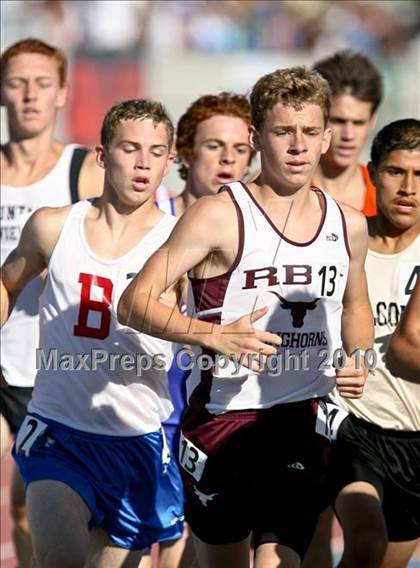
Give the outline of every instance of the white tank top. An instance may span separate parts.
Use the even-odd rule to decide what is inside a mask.
[[[65,147],[59,159],[54,167],[44,178],[28,186],[16,187],[1,184],[1,264],[3,264],[10,252],[16,248],[22,228],[33,211],[43,206],[58,207],[71,204],[70,181],[70,167],[74,150],[80,146],[71,143]],[[10,385],[22,387],[33,387],[36,372],[35,361],[35,350],[38,346],[39,336],[38,301],[43,285],[41,278],[36,278],[25,287],[20,294],[10,318],[1,330],[1,364],[3,373],[6,380]]]
[[[331,365],[332,354],[341,344],[341,325],[342,299],[347,280],[349,257],[344,217],[337,203],[325,193],[317,190],[324,205],[324,212],[317,233],[307,244],[296,243],[283,236],[275,227],[244,185],[236,181],[227,187],[237,208],[239,224],[239,250],[234,264],[227,273],[204,280],[191,278],[197,316],[208,321],[227,324],[261,307],[269,306],[268,314],[253,324],[256,328],[278,333],[283,342],[276,359],[272,359],[271,372],[253,373],[243,365],[236,369],[233,363],[217,372],[200,371],[197,364],[188,381],[189,405],[204,407],[211,413],[221,413],[226,411],[267,408],[280,403],[288,403],[325,395],[334,387],[335,373]],[[306,365],[302,359],[301,370],[295,370],[291,363],[291,356],[307,353]],[[282,359],[286,368],[286,358],[289,363],[289,370],[280,367]]]
[[[40,298],[40,349],[38,353],[38,371],[29,410],[47,418],[86,432],[120,436],[139,435],[157,430],[173,409],[167,386],[167,372],[172,360],[171,343],[135,331],[117,322],[116,311],[121,294],[149,257],[166,241],[177,220],[166,214],[150,232],[131,250],[117,259],[108,260],[100,258],[89,248],[84,235],[84,219],[91,204],[86,200],[72,206],[50,260],[48,277],[45,288]],[[79,366],[79,356],[85,356],[84,365]]]
[[[377,365],[374,375],[369,375],[364,388],[363,398],[359,399],[337,399],[337,392],[334,399],[356,416],[364,420],[388,429],[410,431],[420,431],[420,384],[404,380],[391,374],[385,364],[385,355],[388,348],[390,339],[420,275],[420,236],[402,252],[395,254],[381,254],[369,249],[366,261],[366,269],[369,292],[375,323],[375,339],[374,348],[377,360]]]

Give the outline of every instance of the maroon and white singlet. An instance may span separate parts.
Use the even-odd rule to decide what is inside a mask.
[[[236,362],[229,362],[225,368],[218,368],[215,372],[200,370],[200,364],[196,364],[187,383],[190,408],[203,409],[214,415],[234,410],[259,409],[269,408],[277,404],[295,402],[323,396],[331,391],[335,383],[335,370],[332,364],[333,355],[341,346],[341,328],[342,300],[347,280],[349,261],[349,251],[344,216],[338,204],[325,193],[315,188],[323,208],[321,221],[314,237],[306,243],[298,243],[287,238],[271,221],[244,184],[237,182],[225,186],[237,208],[239,229],[239,249],[233,265],[227,273],[206,279],[190,278],[194,296],[196,317],[225,325],[266,305],[269,313],[254,323],[256,328],[268,330],[281,336],[282,342],[277,358],[271,358],[271,368],[257,374]],[[293,355],[300,357],[299,370],[290,362]],[[201,351],[198,347],[193,353],[197,362]]]

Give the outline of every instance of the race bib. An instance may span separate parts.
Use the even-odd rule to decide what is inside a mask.
[[[17,434],[15,445],[17,455],[22,455],[29,456],[31,448],[34,443],[45,431],[48,425],[34,416],[28,415],[24,419]]]
[[[198,448],[184,436],[181,431],[179,451],[179,461],[184,470],[188,472],[197,482],[201,479],[208,456]]]
[[[343,421],[349,414],[346,410],[330,402],[326,402],[321,400],[318,405],[318,409],[316,423],[315,432],[327,438],[331,441],[336,440],[339,427]]]

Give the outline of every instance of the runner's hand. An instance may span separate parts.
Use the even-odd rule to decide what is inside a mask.
[[[253,324],[267,313],[268,308],[264,307],[244,316],[229,324],[217,327],[212,335],[211,348],[216,351],[235,358],[239,361],[242,355],[243,365],[251,369],[255,372],[260,372],[268,355],[277,355],[277,348],[281,343],[281,338],[276,334],[255,328]]]
[[[339,394],[344,398],[361,398],[362,396],[368,370],[364,366],[363,359],[360,363],[360,357],[356,358],[355,356],[347,356],[345,366],[340,369],[336,369],[336,384]],[[357,358],[358,365],[356,365],[356,360]]]

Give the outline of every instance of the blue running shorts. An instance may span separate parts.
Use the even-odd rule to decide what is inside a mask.
[[[33,414],[28,414],[19,428],[13,450],[13,455],[26,485],[37,480],[55,480],[65,483],[80,495],[91,512],[90,527],[97,526],[104,529],[112,543],[119,547],[134,550],[143,550],[155,542],[178,539],[183,533],[183,488],[175,458],[171,459],[167,444],[161,430],[138,436],[108,436],[82,432]]]

